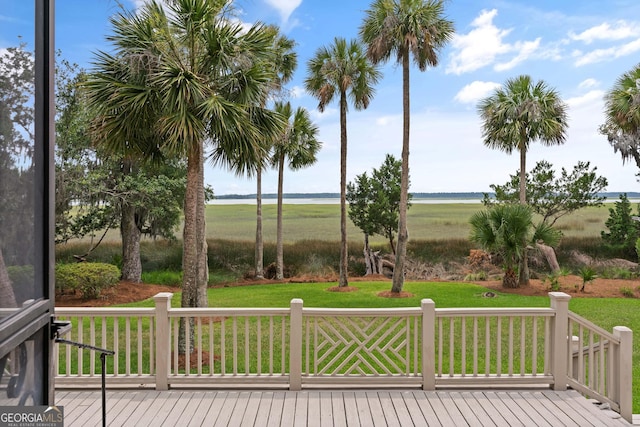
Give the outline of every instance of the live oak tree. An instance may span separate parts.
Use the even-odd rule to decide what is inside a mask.
[[[584,207],[601,206],[606,198],[600,194],[606,189],[608,182],[605,177],[596,175],[597,167],[591,168],[590,163],[579,161],[570,172],[563,167],[558,177],[551,163],[543,160],[538,162],[530,172],[525,174],[525,180],[527,192],[527,202],[535,213],[542,217],[542,221],[552,226],[562,217]],[[520,199],[520,175],[519,172],[510,176],[510,180],[503,185],[491,184],[490,188],[495,192],[493,197],[485,193],[482,202],[485,206],[490,206],[496,203],[518,203]]]
[[[122,246],[121,279],[137,283],[141,282],[142,268],[140,253],[140,242],[143,235],[172,239],[180,220],[182,202],[185,186],[184,163],[168,159],[154,162],[146,161],[140,156],[124,152],[114,152],[92,140],[90,124],[93,117],[83,85],[87,82],[87,73],[63,59],[58,62],[56,82],[56,149],[55,153],[56,175],[56,242],[61,243],[73,238],[101,235],[86,253],[77,255],[78,259],[83,260],[91,253],[110,229],[116,228],[120,230]]]
[[[388,153],[384,162],[378,169],[374,168],[370,178],[366,172],[355,177],[355,181],[348,184],[346,197],[349,204],[349,216],[353,223],[364,232],[364,255],[367,274],[377,274],[381,273],[379,258],[371,250],[369,244],[369,237],[377,234],[385,237],[390,244],[391,252],[395,253],[395,244],[394,240],[398,221],[401,186],[401,162]]]

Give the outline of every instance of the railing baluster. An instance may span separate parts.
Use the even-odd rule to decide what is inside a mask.
[[[454,364],[455,346],[455,340],[454,336],[455,332],[454,318],[451,316],[449,324],[449,377],[453,377],[455,373]]]
[[[532,348],[531,352],[532,364],[532,375],[537,377],[538,372],[537,365],[538,359],[538,335],[537,331],[538,327],[538,320],[536,317],[532,317]]]
[[[497,316],[497,322],[496,329],[497,327],[496,340],[496,374],[499,378],[502,374],[502,316]]]
[[[442,318],[438,318],[438,372],[438,376],[442,378],[443,370],[443,320]]]
[[[77,359],[78,361],[77,376],[81,377],[84,373],[83,356],[83,348],[78,347],[77,351],[78,357]],[[82,316],[78,318],[78,342],[84,342],[83,325],[84,319]]]
[[[473,320],[473,376],[476,377],[478,376],[478,317],[474,315]]]
[[[201,377],[203,373],[202,366],[203,365],[202,360],[203,345],[202,338],[202,320],[201,316],[196,317],[197,337],[197,375]]]
[[[520,319],[521,326],[520,331],[520,375],[523,376],[525,375],[526,362],[526,319],[523,315]]]
[[[142,375],[143,371],[143,346],[142,323],[142,319],[139,315],[137,318],[137,351],[138,355],[137,360],[137,371],[138,375]]]
[[[95,347],[95,317],[90,315],[89,320],[90,345]],[[89,376],[95,376],[95,352],[91,351],[89,353],[90,359],[90,363]]]
[[[114,376],[119,376],[119,352],[118,354],[119,348],[119,317],[116,316],[113,323],[114,337],[113,349],[116,355],[113,357],[114,369]]]
[[[244,353],[245,361],[245,375],[249,375],[250,373],[250,363],[249,365],[250,359],[249,328],[249,320],[248,316],[246,317],[245,318],[245,349]]]
[[[232,362],[233,368],[233,372],[232,372],[234,376],[238,374],[238,352],[237,321],[237,316],[233,316],[232,327],[232,340],[233,338],[232,347],[232,355],[233,359]]]
[[[461,374],[463,377],[466,376],[466,338],[466,318],[462,316],[461,321]]]
[[[225,375],[227,373],[226,366],[226,321],[222,321],[221,324],[220,338],[221,366],[221,375]]]
[[[589,330],[589,357],[588,355],[589,361],[588,384],[589,388],[594,389],[594,365],[595,367],[594,360],[594,336],[593,331]]]
[[[491,322],[490,321],[490,317],[486,316],[485,319],[485,376],[489,376],[491,372],[490,373],[491,352],[490,337],[491,333],[490,326]]]
[[[509,326],[508,339],[508,374],[510,377],[513,376],[513,360],[514,350],[513,346],[514,342],[513,330],[514,326],[513,317],[509,315],[509,321],[508,328]]]
[[[215,346],[214,344],[215,332],[213,319],[210,315],[208,325],[209,323],[209,374],[212,375],[215,373]],[[221,318],[221,322],[223,321]]]
[[[258,315],[257,320],[257,329],[256,333],[257,337],[257,357],[256,366],[257,364],[256,370],[258,375],[262,375],[262,336],[261,329],[262,317]]]
[[[126,375],[130,377],[131,371],[131,326],[130,317],[127,316],[125,319],[125,367]]]

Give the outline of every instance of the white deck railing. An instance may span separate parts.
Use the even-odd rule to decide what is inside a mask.
[[[157,294],[155,308],[56,308],[56,317],[72,321],[73,329],[64,338],[115,350],[116,356],[107,359],[107,385],[116,387],[154,385],[160,390],[175,386],[226,387],[239,386],[262,387],[287,387],[295,391],[305,387],[419,387],[430,390],[440,387],[547,385],[559,391],[569,386],[601,401],[609,403],[627,419],[631,420],[632,332],[626,327],[616,327],[611,334],[568,311],[569,295],[552,291],[550,308],[474,308],[436,309],[433,300],[425,299],[419,308],[373,309],[334,309],[304,308],[302,300],[293,299],[289,308],[274,309],[252,308],[170,308],[171,293]],[[90,351],[57,344],[56,387],[94,387],[100,384],[99,363]],[[183,349],[192,349],[187,358]]]

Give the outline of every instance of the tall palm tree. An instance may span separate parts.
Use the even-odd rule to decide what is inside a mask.
[[[605,110],[606,120],[599,131],[606,136],[616,152],[620,152],[624,162],[632,158],[640,169],[640,63],[618,78],[614,86],[605,96]]]
[[[204,212],[204,159],[206,148],[214,148],[219,161],[242,159],[241,166],[255,162],[263,156],[262,139],[274,137],[281,122],[276,115],[259,109],[266,95],[266,88],[274,76],[272,71],[263,65],[267,59],[273,38],[263,25],[256,25],[246,30],[223,15],[230,1],[202,0],[169,0],[162,3],[153,0],[144,4],[137,14],[125,11],[116,14],[111,20],[114,33],[107,38],[113,45],[112,53],[97,53],[99,69],[94,75],[92,102],[101,112],[96,124],[97,132],[113,150],[144,153],[144,138],[137,138],[140,129],[149,129],[143,136],[154,137],[161,152],[187,159],[187,185],[184,206],[182,306],[206,306],[207,264]],[[259,121],[264,126],[260,130],[253,124]]]
[[[297,66],[297,55],[294,50],[295,42],[279,33],[279,29],[273,25],[271,28],[274,33],[273,46],[273,55],[271,65],[275,72],[275,78],[269,91],[271,95],[282,96],[283,89],[284,85],[290,81]],[[256,174],[256,183],[257,187],[256,196],[256,235],[255,258],[255,274],[256,278],[263,278],[264,262],[263,228],[262,225],[262,174],[263,166],[261,163],[257,165]]]
[[[367,47],[367,54],[374,63],[387,62],[393,53],[396,57],[396,62],[402,65],[403,79],[403,127],[401,191],[398,225],[398,237],[392,287],[392,292],[401,293],[404,283],[404,266],[408,241],[407,220],[409,176],[410,114],[410,61],[411,57],[421,72],[429,66],[438,66],[438,56],[441,50],[451,38],[454,32],[453,23],[444,17],[444,0],[375,0],[367,11],[364,21],[360,29],[360,35]]]
[[[350,98],[354,106],[358,110],[367,108],[374,94],[374,87],[382,75],[379,71],[367,58],[360,44],[355,39],[349,42],[341,38],[335,38],[334,43],[328,47],[320,47],[308,64],[308,76],[305,81],[306,90],[319,100],[318,109],[322,112],[335,97],[339,96],[340,114],[340,188],[341,220],[341,246],[339,287],[348,287],[348,258],[346,197],[347,125],[348,98]]]
[[[283,183],[284,167],[287,162],[291,170],[297,170],[311,165],[317,161],[316,156],[322,145],[317,139],[318,129],[311,121],[308,111],[301,107],[293,111],[290,103],[276,102],[274,109],[288,124],[284,132],[274,142],[274,147],[272,159],[272,165],[278,169],[277,229],[276,272],[276,279],[280,280],[284,277],[283,248],[282,234],[283,230],[282,221]]]
[[[480,101],[478,110],[483,121],[482,133],[485,145],[493,149],[498,149],[510,154],[517,149],[520,154],[520,183],[519,198],[521,204],[527,204],[526,191],[526,154],[532,142],[538,141],[547,146],[563,144],[565,140],[568,127],[567,106],[556,91],[548,86],[544,81],[533,82],[530,76],[524,75],[507,80],[504,86],[495,90],[493,94]],[[520,285],[528,285],[529,279],[527,256],[522,257],[519,279]]]

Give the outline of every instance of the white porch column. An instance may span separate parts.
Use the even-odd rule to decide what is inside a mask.
[[[422,362],[423,390],[435,390],[435,324],[436,320],[435,311],[435,304],[433,300],[424,298],[421,302],[422,316],[422,344],[421,348],[422,354]]]
[[[551,372],[554,379],[552,389],[562,391],[567,389],[567,384],[568,368],[567,364],[569,347],[571,337],[568,334],[568,305],[571,298],[568,294],[561,292],[549,292],[551,308],[555,310],[555,315],[552,319],[551,330]]]
[[[619,350],[615,362],[617,368],[615,374],[616,376],[618,401],[620,406],[620,415],[630,423],[632,423],[632,379],[633,337],[632,330],[627,327],[621,326],[616,326],[613,330],[613,335],[620,340]]]
[[[170,345],[170,323],[168,315],[171,308],[171,303],[172,293],[165,292],[154,295],[155,307],[155,350],[156,362],[155,366],[156,384],[156,390],[168,390],[168,375],[170,367],[170,356],[171,352]]]
[[[303,305],[303,299],[291,299],[290,308],[290,347],[289,351],[290,357],[289,365],[290,377],[289,389],[293,391],[297,391],[301,390],[302,351],[303,319],[302,313]]]

